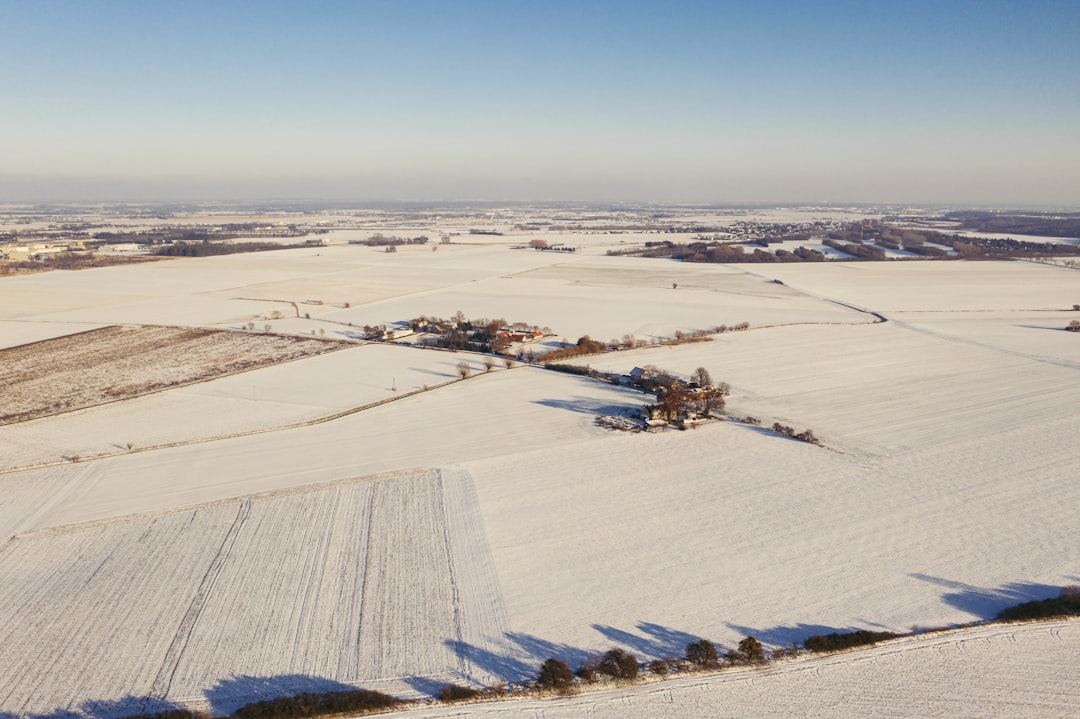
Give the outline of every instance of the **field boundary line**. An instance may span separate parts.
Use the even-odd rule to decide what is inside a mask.
[[[211,442],[285,430],[294,429],[326,423],[354,414],[470,379],[496,373],[478,372],[463,378],[453,378],[443,382],[378,400],[323,416],[291,423],[224,434],[145,446],[100,453],[92,455],[79,456],[78,463],[86,462],[131,454]],[[61,459],[14,467],[0,468],[0,475],[17,472],[76,463],[71,459]]]
[[[215,508],[243,502],[255,502],[295,495],[319,492],[339,487],[363,484],[373,484],[411,477],[431,470],[425,467],[413,468],[334,480],[264,491],[176,507],[167,508],[35,529],[11,535],[7,540],[20,539],[30,539],[42,536],[52,536],[77,532],[90,529],[170,516],[176,514]]]

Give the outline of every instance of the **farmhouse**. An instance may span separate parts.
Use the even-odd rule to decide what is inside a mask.
[[[512,342],[526,343],[541,340],[545,335],[539,331],[519,331],[508,329],[501,329],[498,334],[499,338]]]
[[[628,384],[637,387],[643,391],[656,392],[684,387],[686,383],[671,375],[650,365],[644,368],[635,366],[628,375]]]

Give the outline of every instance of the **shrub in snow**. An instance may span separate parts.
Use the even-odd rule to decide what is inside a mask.
[[[444,686],[440,689],[439,696],[440,701],[451,702],[473,699],[480,695],[481,691],[477,689],[453,684],[449,684]]]
[[[593,654],[583,662],[576,671],[576,676],[580,678],[584,681],[590,683],[597,681],[598,669],[601,658]]]
[[[763,645],[754,636],[748,636],[739,642],[738,648],[743,660],[750,663],[762,663],[765,659]]]
[[[866,630],[857,630],[852,632],[842,633],[835,632],[828,635],[813,635],[804,642],[806,649],[815,652],[825,652],[838,651],[859,646],[866,646],[875,644],[876,642],[894,638],[899,635],[888,632],[874,632]]]
[[[569,667],[564,661],[550,657],[541,667],[537,681],[540,687],[557,691],[563,693],[568,692],[573,683],[574,676]]]
[[[607,652],[601,659],[598,666],[599,671],[617,679],[633,679],[637,677],[639,669],[637,658],[621,649],[615,647]]]
[[[305,693],[247,704],[234,712],[233,716],[239,719],[292,719],[330,714],[361,713],[386,709],[407,703],[406,701],[377,691],[359,689],[351,691],[327,693]]]
[[[699,667],[712,667],[717,665],[718,661],[718,653],[713,643],[706,639],[701,639],[697,641],[689,643],[686,648],[686,660]]]

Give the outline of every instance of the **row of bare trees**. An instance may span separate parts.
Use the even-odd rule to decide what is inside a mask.
[[[585,660],[575,673],[562,659],[549,658],[542,664],[536,682],[538,687],[545,690],[551,690],[564,695],[572,692],[578,683],[591,684],[606,678],[610,681],[631,681],[637,679],[642,669],[636,656],[620,648],[613,648],[601,655],[594,655]],[[739,643],[736,649],[725,651],[722,656],[715,645],[705,638],[688,643],[683,659],[671,657],[650,662],[646,669],[657,675],[666,675],[673,670],[702,669],[714,669],[721,666],[721,659],[729,665],[742,664],[761,664],[767,661],[763,645],[754,636],[746,636]],[[791,655],[788,649],[773,654],[774,658]]]

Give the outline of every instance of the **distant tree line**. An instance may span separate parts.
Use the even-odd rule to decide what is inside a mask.
[[[1019,234],[1052,237],[1063,237],[1080,238],[1080,213],[1040,213],[1036,212],[1008,213],[981,211],[956,211],[945,214],[943,219],[961,222],[964,228],[978,232],[1001,234]]]
[[[228,255],[232,254],[300,248],[304,246],[294,244],[286,245],[269,242],[212,242],[208,240],[197,242],[178,242],[160,247],[153,251],[154,255],[166,257],[198,257]]]
[[[136,263],[156,260],[160,258],[143,255],[96,255],[92,253],[78,253],[73,252],[48,255],[39,260],[0,261],[0,275],[18,274],[24,272],[36,272],[52,270],[77,270]]]
[[[403,245],[423,245],[429,242],[428,236],[420,236],[412,238],[408,238],[390,235],[385,235],[381,233],[376,233],[369,238],[362,240],[349,240],[349,244],[373,246],[382,246],[391,247]]]
[[[326,234],[329,230],[300,228],[293,224],[284,225],[250,222],[252,223],[228,223],[210,226],[175,226],[125,232],[117,232],[103,231],[94,233],[93,239],[104,244],[136,244],[155,245],[170,244],[176,242],[195,242],[233,239],[241,237],[299,237],[311,234]]]
[[[708,329],[688,331],[676,330],[674,338],[640,338],[630,334],[625,335],[621,338],[614,338],[607,342],[592,339],[589,335],[582,336],[572,345],[564,341],[561,347],[533,357],[535,361],[544,364],[563,361],[574,357],[649,346],[665,346],[696,342],[712,341],[712,334],[721,334],[731,331],[743,331],[749,329],[750,323],[746,321],[731,325],[722,324]]]

